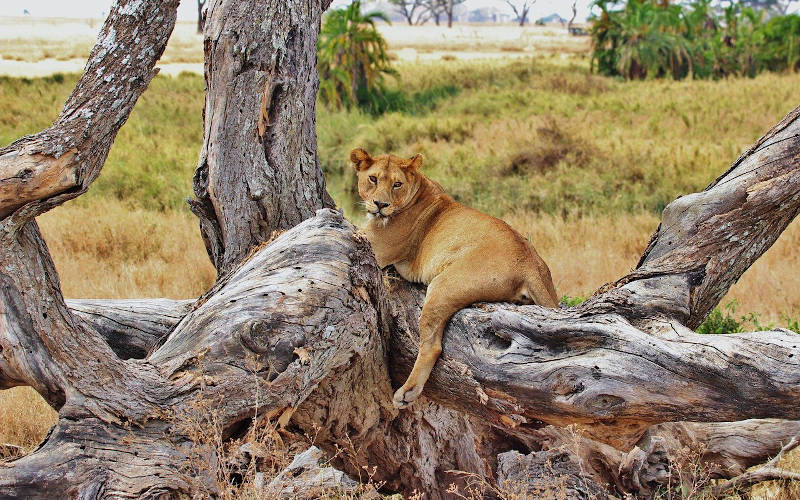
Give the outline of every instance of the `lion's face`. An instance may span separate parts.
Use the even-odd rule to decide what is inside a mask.
[[[422,165],[422,157],[418,154],[406,160],[392,155],[383,155],[373,158],[364,149],[358,148],[351,151],[350,158],[353,163],[357,173],[359,194],[364,201],[367,212],[372,216],[386,218],[394,214],[406,206],[415,193],[419,180],[419,175],[416,171]]]

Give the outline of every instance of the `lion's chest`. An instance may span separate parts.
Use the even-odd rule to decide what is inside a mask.
[[[427,275],[424,271],[419,269],[410,262],[406,261],[402,262],[394,263],[395,268],[402,278],[408,281],[426,284],[426,285],[430,283],[432,277]]]

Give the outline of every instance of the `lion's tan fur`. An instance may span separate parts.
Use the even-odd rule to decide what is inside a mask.
[[[556,307],[558,302],[548,267],[528,242],[505,222],[460,204],[447,195],[439,184],[425,177],[419,170],[423,160],[419,154],[407,160],[391,155],[371,156],[361,148],[351,151],[351,159],[358,174],[358,190],[369,216],[364,229],[381,267],[393,265],[400,275],[410,281],[428,284],[428,289],[420,320],[420,351],[408,380],[395,394],[394,402],[399,407],[406,406],[418,397],[441,351],[441,338],[445,325],[455,312],[475,302],[490,301],[506,301]]]

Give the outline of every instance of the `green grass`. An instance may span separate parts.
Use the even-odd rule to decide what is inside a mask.
[[[132,207],[156,210],[175,209],[185,205],[184,199],[192,194],[191,179],[202,141],[203,76],[186,73],[176,77],[160,76],[155,78],[134,109],[128,121],[120,131],[112,148],[102,174],[87,194],[79,199],[82,204],[98,198],[110,198],[122,201]],[[51,77],[33,79],[0,77],[0,142],[4,145],[24,135],[34,133],[49,126],[58,115],[78,76],[57,74]]]
[[[737,306],[736,301],[730,301],[723,306],[715,308],[709,315],[705,321],[696,329],[697,333],[704,334],[722,334],[739,333],[747,331],[764,331],[771,330],[775,328],[784,328],[800,334],[800,320],[786,315],[782,315],[782,321],[777,325],[771,322],[765,324],[761,322],[759,314],[753,312],[743,315],[736,315]]]
[[[795,75],[764,74],[756,78],[695,82],[655,81],[625,82],[590,74],[587,59],[578,57],[565,60],[550,58],[507,61],[448,61],[398,66],[400,76],[389,84],[395,97],[389,112],[377,116],[357,111],[331,111],[320,105],[317,118],[320,157],[333,195],[345,209],[352,210],[354,176],[348,162],[349,150],[358,146],[376,154],[388,152],[406,156],[423,152],[426,172],[441,182],[456,198],[479,209],[500,216],[517,211],[564,215],[614,214],[646,211],[657,214],[676,196],[702,189],[800,100],[800,86]],[[156,77],[116,139],[104,171],[87,197],[111,197],[137,207],[160,210],[180,208],[191,193],[191,177],[202,141],[203,78],[198,75],[183,74],[177,77]],[[0,142],[6,143],[47,126],[56,117],[77,76],[58,76],[41,79],[0,78]]]
[[[676,196],[704,188],[748,146],[800,101],[800,88],[794,75],[762,75],[757,78],[701,82],[648,81],[623,82],[590,74],[586,60],[577,59],[565,64],[557,60],[532,59],[509,62],[440,62],[399,67],[401,76],[397,86],[410,93],[450,84],[462,90],[457,94],[434,102],[426,112],[391,112],[377,117],[355,111],[328,112],[322,109],[317,118],[321,160],[336,194],[342,200],[352,188],[352,173],[347,162],[349,148],[360,146],[374,153],[390,152],[407,156],[420,151],[425,155],[426,172],[444,184],[457,199],[498,216],[517,210],[566,215],[609,214],[643,211],[658,213]]]

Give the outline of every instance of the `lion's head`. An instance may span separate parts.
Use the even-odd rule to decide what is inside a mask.
[[[377,217],[388,217],[403,209],[412,199],[418,188],[421,176],[418,170],[422,164],[422,155],[418,154],[408,159],[404,159],[388,154],[373,158],[364,149],[356,148],[350,152],[350,158],[358,175],[358,188],[359,194],[363,200],[368,214]]]

